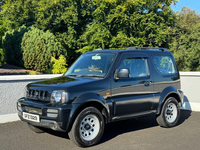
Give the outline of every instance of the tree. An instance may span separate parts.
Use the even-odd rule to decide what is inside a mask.
[[[5,60],[4,59],[4,52],[2,48],[0,48],[0,67],[3,65]]]
[[[7,63],[12,64],[19,66],[24,66],[24,64],[22,58],[22,53],[21,44],[23,36],[26,31],[27,33],[29,29],[28,29],[24,26],[23,26],[16,30],[7,31],[3,37],[2,40],[4,50],[6,61]]]
[[[33,25],[37,28],[44,31],[49,31],[54,34],[59,41],[68,52],[67,58],[69,65],[76,59],[78,55],[75,51],[79,49],[79,52],[83,52],[92,50],[96,48],[125,48],[129,46],[167,46],[167,41],[171,28],[174,23],[175,16],[173,11],[171,10],[170,5],[177,2],[177,0],[52,0],[25,0],[21,1],[17,0],[7,0],[3,5],[0,15],[3,19],[3,23],[0,24],[0,28],[4,28],[6,30],[16,29],[23,25],[29,27]]]
[[[0,41],[2,41],[2,38],[5,32],[6,31],[4,27],[2,27],[3,22],[3,18],[0,14]],[[2,0],[0,2],[0,13],[2,10],[2,8],[1,8],[4,3],[4,1]],[[2,42],[0,42],[0,49],[3,48]],[[2,50],[2,52],[3,52],[3,51]]]
[[[77,58],[77,54],[75,51],[77,48],[77,40],[84,30],[84,28],[89,21],[87,16],[90,15],[90,9],[87,9],[88,7],[87,3],[91,2],[88,0],[58,0],[25,0],[21,1],[17,0],[7,0],[2,7],[3,10],[0,13],[0,15],[3,19],[0,25],[0,29],[3,28],[7,31],[9,30],[16,29],[23,25],[29,27],[33,25],[37,28],[44,31],[49,31],[55,35],[57,39],[61,42],[65,49],[67,49],[68,53],[67,60],[68,58],[69,62],[73,61]]]
[[[1,5],[2,10],[0,13],[0,15],[2,19],[2,23],[0,26],[1,28],[5,28],[6,31],[14,29],[18,29],[19,28],[23,25],[25,25],[27,28],[35,23],[35,13],[37,10],[37,6],[38,6],[35,0],[32,1],[28,0],[6,0],[2,6]]]
[[[25,68],[30,69],[41,72],[45,73],[49,73],[53,62],[51,62],[51,58],[53,57],[56,59],[58,59],[60,55],[63,55],[65,57],[67,56],[67,52],[66,51],[61,44],[52,33],[51,34],[48,30],[45,32],[42,30],[32,27],[29,31],[24,34],[22,41],[21,46],[23,53],[23,59]]]
[[[190,8],[185,7],[184,6],[180,12],[179,12],[173,32],[170,45],[170,51],[172,51],[175,57],[179,70],[184,71],[199,71],[200,69],[200,20],[200,15],[195,12],[195,10],[191,10]]]
[[[94,0],[90,7],[96,7],[92,13],[92,23],[88,24],[86,30],[80,38],[81,48],[78,52],[85,52],[87,47],[92,48],[125,48],[129,46],[160,46],[167,45],[167,40],[170,34],[171,27],[174,23],[175,15],[169,6],[173,3],[176,3],[176,0],[140,0],[131,1],[129,0]],[[89,52],[92,49],[88,49]]]

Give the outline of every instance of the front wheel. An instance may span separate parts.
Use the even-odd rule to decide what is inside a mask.
[[[157,116],[157,120],[156,118],[158,124],[163,127],[171,127],[175,126],[178,122],[180,117],[180,108],[178,103],[176,99],[172,97],[171,97],[167,99],[162,108],[161,112],[159,116]]]
[[[102,136],[104,131],[104,119],[102,115],[99,111],[99,110],[93,107],[88,107],[81,111],[77,117],[76,118],[72,126],[72,128],[70,132],[69,133],[69,137],[72,142],[81,147],[86,147],[94,145],[98,143]]]

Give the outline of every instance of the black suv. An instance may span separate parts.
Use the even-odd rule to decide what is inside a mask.
[[[85,147],[96,144],[102,137],[104,130],[105,123],[147,115],[155,114],[159,125],[163,127],[172,127],[176,125],[180,116],[180,109],[183,99],[183,93],[180,89],[180,79],[175,60],[171,52],[164,48],[134,47],[130,47],[123,50],[97,50],[81,55],[69,69],[63,75],[59,77],[28,84],[26,87],[26,96],[18,100],[17,104],[18,114],[21,120],[27,122],[30,128],[36,132],[42,132],[42,128],[49,128],[58,131],[62,131],[68,133],[70,139],[78,146]]]

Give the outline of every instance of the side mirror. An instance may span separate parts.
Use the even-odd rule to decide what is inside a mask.
[[[119,77],[117,78],[129,78],[129,75],[130,73],[129,69],[125,68],[121,68],[119,71],[117,76]]]
[[[121,78],[129,78],[130,73],[129,69],[125,68],[121,68],[118,72],[116,68],[116,70],[114,75],[114,79],[117,80]]]

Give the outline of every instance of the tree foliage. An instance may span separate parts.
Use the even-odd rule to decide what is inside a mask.
[[[2,66],[3,65],[5,61],[4,56],[4,52],[2,48],[0,48],[0,66]]]
[[[51,59],[51,63],[54,63],[52,65],[52,69],[51,70],[53,74],[61,74],[65,73],[67,68],[65,67],[67,66],[66,62],[66,58],[62,55],[60,55],[58,59],[55,59],[53,56]]]
[[[178,14],[178,15],[173,33],[173,34],[170,45],[170,49],[173,53],[177,62],[179,70],[186,71],[195,71],[200,70],[200,15],[196,13],[195,12],[194,10],[190,10],[190,8],[184,7],[183,7],[181,11]]]
[[[48,30],[45,32],[36,28],[32,27],[28,32],[24,34],[21,45],[23,53],[23,59],[25,68],[31,69],[37,71],[45,73],[48,73],[50,70],[52,64],[51,59],[51,57],[53,57],[57,59],[60,55],[64,55],[66,58],[67,53],[66,51],[61,44],[52,33],[51,34]]]
[[[15,30],[14,29],[10,31],[10,30],[6,32],[2,39],[5,55],[6,61],[7,63],[16,65],[21,66],[23,66],[22,53],[21,46],[22,38],[25,32],[28,32],[28,29],[24,26],[20,27],[19,29]]]
[[[86,49],[91,47],[96,48],[125,48],[129,46],[167,46],[167,40],[170,34],[171,27],[174,23],[175,16],[173,12],[170,7],[171,4],[177,2],[174,0],[133,0],[135,1],[127,0],[94,0],[90,7],[95,8],[92,12],[91,22],[87,25],[86,30],[81,36],[79,40],[82,48],[78,51],[85,52]],[[90,51],[90,49],[87,50]]]
[[[35,20],[35,12],[37,7],[37,3],[36,1],[24,0],[6,0],[2,6],[2,11],[0,12],[1,18],[2,16],[2,21],[1,28],[3,28],[6,30],[10,30],[19,28],[23,25],[26,25],[27,27],[33,25]]]
[[[65,49],[67,49],[68,53],[67,59],[71,61],[75,60],[77,58],[77,54],[75,51],[77,48],[77,41],[79,37],[82,33],[84,27],[88,23],[87,12],[87,1],[77,0],[30,0],[25,0],[21,1],[17,0],[7,0],[2,7],[4,9],[0,13],[0,15],[3,19],[1,25],[0,23],[0,28],[4,28],[6,30],[10,30],[18,28],[23,25],[29,27],[33,25],[37,28],[44,31],[48,30],[55,35],[57,39],[61,42]]]
[[[199,15],[193,11],[187,8],[183,8],[177,15],[170,9],[171,4],[175,4],[178,0],[52,0],[21,0],[7,0],[2,3],[0,14],[0,39],[6,31],[18,30],[21,26],[25,25],[27,28],[33,26],[45,32],[47,31],[53,34],[55,37],[67,51],[67,55],[65,55],[69,66],[80,54],[75,52],[83,53],[98,48],[116,48],[125,48],[131,46],[160,46],[170,48],[174,55],[180,70],[200,70],[200,63],[199,56],[200,52],[199,43],[199,34],[200,30]]]
[[[166,45],[166,40],[170,31],[170,27],[174,22],[174,14],[170,7],[171,3],[176,3],[177,0],[52,0],[25,0],[21,1],[17,0],[7,0],[2,7],[3,9],[0,14],[4,18],[3,23],[0,27],[3,27],[7,30],[19,28],[20,26],[25,25],[28,27],[33,25],[39,29],[45,31],[49,30],[50,32],[54,34],[68,52],[67,60],[72,61],[78,57],[74,50],[80,49],[80,52],[91,50],[91,48],[121,48],[131,46],[161,46]]]

